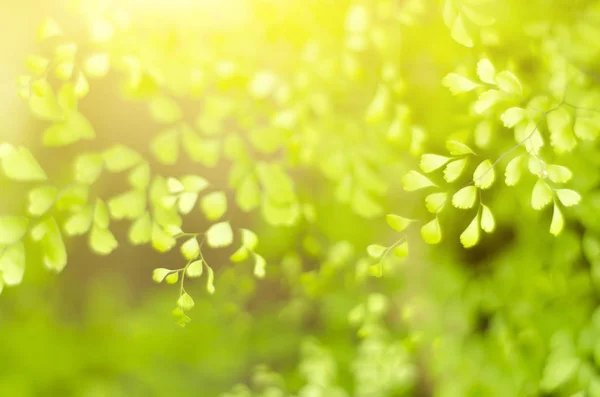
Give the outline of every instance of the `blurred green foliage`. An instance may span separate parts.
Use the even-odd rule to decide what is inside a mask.
[[[14,396],[143,396],[306,397],[495,396],[600,397],[600,225],[600,179],[597,140],[600,130],[600,1],[436,0],[343,0],[103,1],[68,1],[66,14],[44,18],[37,31],[38,49],[24,61],[28,72],[18,78],[18,93],[36,120],[34,143],[0,142],[0,292],[0,394]]]

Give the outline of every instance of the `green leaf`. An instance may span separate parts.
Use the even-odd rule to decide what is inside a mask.
[[[566,207],[577,205],[581,200],[581,196],[576,191],[568,189],[557,189],[556,192],[558,198],[561,203]]]
[[[151,177],[151,172],[150,167],[148,163],[145,162],[135,167],[128,175],[128,180],[131,186],[137,189],[146,189],[150,183]]]
[[[436,213],[440,212],[443,208],[446,202],[448,197],[448,193],[444,192],[434,193],[426,196],[425,200],[425,204],[428,211],[432,213]]]
[[[183,293],[179,298],[177,302],[178,306],[181,307],[182,310],[187,311],[191,310],[194,306],[194,302],[190,295],[186,293]]]
[[[475,89],[481,85],[467,78],[456,73],[450,73],[444,77],[441,83],[450,90],[453,95],[469,92]]]
[[[573,117],[569,111],[565,108],[561,107],[547,114],[547,123],[550,134],[550,140],[552,145],[557,153],[571,152],[577,144],[577,141],[574,134],[573,125]]]
[[[221,142],[214,139],[209,139],[202,137],[190,128],[184,128],[182,138],[183,147],[189,157],[192,161],[199,162],[208,167],[214,167],[218,162],[221,152]]]
[[[247,248],[243,246],[239,248],[230,256],[230,261],[237,263],[243,261],[248,258],[249,252]]]
[[[481,115],[490,109],[503,100],[503,96],[501,92],[497,90],[491,89],[480,94],[476,102],[475,103],[473,108],[476,113]]]
[[[470,147],[469,147],[465,144],[461,142],[454,140],[450,140],[446,142],[446,147],[450,154],[455,156],[476,154],[475,153]]]
[[[108,255],[118,247],[118,243],[114,236],[109,229],[100,227],[96,223],[92,228],[89,238],[89,244],[93,251],[100,255]]]
[[[28,149],[21,147],[11,151],[2,158],[2,164],[3,170],[7,177],[14,180],[29,182],[39,181],[43,181],[47,180],[47,176],[39,164]]]
[[[555,236],[559,236],[557,235],[560,234],[564,227],[564,218],[560,209],[556,203],[555,202],[553,211],[553,215],[550,227],[550,233]]]
[[[400,232],[407,228],[413,221],[413,220],[406,218],[393,214],[389,214],[387,215],[386,216],[386,221],[390,227],[398,232]]]
[[[195,260],[199,256],[200,252],[200,246],[196,238],[192,237],[183,243],[181,247],[181,252],[184,257],[188,260]]]
[[[477,65],[477,73],[480,80],[485,83],[495,85],[496,83],[495,79],[496,73],[494,66],[490,60],[486,58],[482,58]]]
[[[71,215],[67,220],[64,225],[64,229],[67,235],[71,236],[82,235],[88,232],[92,224],[93,216],[93,211],[91,206],[88,206]]]
[[[436,218],[424,225],[421,229],[421,235],[424,241],[429,244],[438,244],[442,239],[442,235],[440,226],[439,222],[437,218]]]
[[[476,198],[478,189],[474,185],[470,185],[461,189],[453,195],[452,202],[453,206],[457,208],[464,209],[468,209],[473,207],[475,203]]]
[[[67,254],[66,249],[59,227],[54,218],[48,218],[41,227],[44,228],[42,241],[43,257],[43,262],[45,267],[50,270],[57,272],[59,272],[63,270],[67,263]]]
[[[476,186],[481,189],[487,189],[492,186],[495,179],[495,172],[493,164],[490,160],[485,160],[480,163],[474,172],[473,177],[473,181]]]
[[[109,200],[108,205],[110,213],[113,218],[118,220],[123,219],[135,219],[141,216],[145,212],[147,203],[146,192],[141,190],[131,190],[129,191],[114,197]]]
[[[150,214],[146,212],[133,222],[129,230],[128,237],[129,241],[134,245],[141,245],[146,244],[150,242],[152,238],[152,222]]]
[[[521,177],[521,169],[523,157],[519,155],[513,158],[507,165],[505,172],[505,182],[507,186],[513,186],[517,184]]]
[[[110,217],[108,208],[105,203],[101,199],[97,199],[94,209],[94,224],[102,228],[108,228],[110,221]]]
[[[434,154],[422,154],[420,162],[420,167],[423,172],[428,173],[432,172],[442,167],[451,160],[451,158]]]
[[[458,179],[464,170],[466,166],[467,162],[467,157],[462,159],[456,160],[451,162],[445,167],[444,172],[444,179],[449,183],[453,182]]]
[[[250,230],[246,229],[240,229],[241,233],[242,245],[246,248],[252,251],[253,250],[257,247],[258,243],[258,237],[255,233]]]
[[[184,185],[177,179],[170,176],[167,180],[167,185],[168,189],[171,194],[176,194],[184,191],[185,189]]]
[[[380,85],[377,90],[373,99],[369,105],[366,111],[365,117],[365,121],[370,124],[374,124],[383,120],[391,103],[391,97],[389,89],[385,85]]]
[[[566,167],[558,165],[547,165],[546,169],[547,175],[550,180],[555,183],[565,183],[569,181],[572,177],[572,172]]]
[[[473,47],[473,41],[466,29],[462,16],[459,14],[455,19],[452,25],[451,30],[451,37],[457,42],[467,47]]]
[[[158,223],[154,222],[152,226],[152,230],[151,235],[152,245],[157,251],[162,252],[166,252],[170,250],[175,246],[176,242],[175,238],[165,231]]]
[[[218,192],[213,192],[203,197],[200,202],[200,206],[203,212],[206,216],[208,220],[215,220],[220,218],[226,213],[227,209],[227,199],[225,193],[220,191],[216,191]]]
[[[251,175],[243,179],[242,183],[239,185],[236,196],[236,202],[242,211],[248,212],[256,208],[260,205],[261,193],[256,178],[252,175]]]
[[[96,78],[100,78],[105,76],[108,72],[110,67],[110,60],[108,54],[104,53],[97,53],[88,57],[84,62],[83,66],[85,71],[88,76]]]
[[[480,148],[488,148],[490,145],[494,136],[494,124],[489,120],[483,120],[477,124],[475,128],[474,135],[475,144]]]
[[[2,216],[0,219],[0,245],[11,245],[16,243],[24,237],[28,230],[29,223],[29,219],[27,217],[19,216]]]
[[[102,154],[105,166],[108,171],[116,173],[124,171],[138,165],[142,160],[141,156],[136,152],[129,148],[123,145],[118,144],[113,146]]]
[[[479,221],[479,215],[476,215],[474,219],[470,223],[460,236],[460,241],[462,245],[466,248],[470,248],[476,245],[479,241],[480,236]]]
[[[196,260],[188,265],[186,268],[186,275],[191,278],[196,278],[201,276],[203,272],[203,267],[204,265],[202,260]]]
[[[179,157],[179,134],[177,130],[168,130],[154,137],[151,143],[151,151],[159,162],[166,165],[172,165],[176,163]]]
[[[52,186],[44,186],[37,188],[30,191],[28,196],[29,200],[28,212],[34,216],[40,216],[44,214],[52,207],[57,196],[58,192],[57,188]]]
[[[198,193],[192,192],[184,192],[179,195],[177,202],[180,213],[185,214],[189,214],[193,209],[197,201],[198,197]]]
[[[377,259],[381,257],[386,250],[386,247],[379,245],[374,244],[368,246],[367,249],[368,254],[373,258]]]
[[[56,122],[63,121],[63,111],[57,100],[57,99],[51,86],[45,79],[34,81],[32,86],[33,91],[29,98],[29,107],[33,115],[43,120]]]
[[[416,171],[409,171],[402,179],[402,183],[405,190],[409,192],[429,187],[437,186],[433,182],[423,175]]]
[[[44,19],[37,29],[37,39],[40,41],[46,40],[46,39],[63,35],[63,31],[56,21],[52,18],[49,17]]]
[[[24,244],[21,241],[5,248],[0,258],[0,280],[2,280],[4,284],[10,286],[19,285],[22,281],[26,264],[26,253]],[[4,237],[0,232],[0,238]]]
[[[212,295],[215,291],[214,282],[214,273],[211,267],[210,266],[206,266],[207,270],[207,281],[206,288],[208,293]]]
[[[166,276],[165,281],[169,284],[176,284],[179,278],[179,274],[177,271]]]
[[[276,226],[290,226],[295,224],[300,217],[300,206],[295,202],[287,204],[281,204],[273,202],[269,196],[262,201],[261,211],[264,218],[269,224]],[[364,209],[368,207],[362,205],[358,209],[354,208],[358,213],[364,215]]]
[[[481,221],[480,223],[481,229],[488,233],[492,233],[495,229],[495,220],[492,211],[486,206],[482,204],[481,209]]]
[[[531,202],[532,208],[536,210],[540,210],[547,206],[552,200],[553,195],[553,191],[551,187],[542,179],[538,179],[533,189]]]
[[[152,277],[153,281],[157,283],[160,283],[165,280],[166,277],[171,273],[171,269],[161,268],[157,268],[153,270]]]
[[[149,104],[150,108],[151,117],[159,123],[166,124],[170,124],[174,123],[178,121],[182,118],[183,114],[181,109],[177,103],[172,99],[168,97],[164,96],[157,96],[151,100]]]
[[[399,258],[404,258],[404,257],[408,256],[409,250],[408,242],[404,241],[393,249],[394,254]]]
[[[255,259],[254,269],[253,271],[254,275],[258,278],[264,278],[266,273],[266,263],[265,259],[261,256],[257,254],[254,255]]]
[[[185,191],[189,192],[193,192],[197,193],[206,189],[209,185],[208,181],[200,176],[192,175],[187,175],[180,178],[181,182],[184,187]]]
[[[596,120],[590,118],[582,117],[577,117],[574,126],[574,132],[577,138],[584,140],[593,140],[597,139],[600,134],[600,126]]]
[[[527,111],[519,107],[513,107],[506,110],[500,117],[505,127],[509,128],[513,128],[523,120],[524,120],[527,115]]]
[[[91,153],[87,154],[83,154],[77,157],[75,161],[75,180],[80,183],[90,185],[96,182],[99,177],[100,176],[104,166],[104,162],[103,158],[100,154]]]
[[[233,241],[233,232],[228,221],[213,224],[206,232],[206,239],[209,246],[216,248],[229,246]]]
[[[562,357],[561,355],[554,353],[549,357],[543,372],[541,381],[540,382],[540,388],[543,392],[548,393],[552,392],[567,382],[576,375],[578,367],[580,366],[580,360],[576,357]]]
[[[499,88],[504,92],[510,94],[519,95],[519,96],[523,94],[522,86],[519,80],[512,72],[508,71],[502,71],[496,75],[496,82]]]

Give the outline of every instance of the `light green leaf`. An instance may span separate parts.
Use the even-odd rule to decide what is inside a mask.
[[[214,273],[211,267],[207,265],[206,267],[207,269],[207,281],[206,288],[208,293],[212,295],[215,291],[214,282]]]
[[[161,268],[157,268],[153,270],[152,277],[153,281],[157,283],[160,283],[165,280],[166,277],[171,273],[171,269]]]
[[[192,192],[184,192],[179,195],[177,202],[178,208],[180,213],[185,214],[189,214],[193,209],[197,201],[198,197],[198,193]]]
[[[189,192],[193,192],[197,193],[207,188],[209,184],[207,180],[199,176],[193,175],[187,175],[180,178],[181,182],[184,187],[185,191]]]
[[[474,105],[474,109],[476,113],[481,115],[490,109],[501,101],[502,101],[503,97],[500,91],[492,89],[484,92],[480,94],[477,100]]]
[[[4,172],[8,178],[15,180],[30,182],[47,180],[47,176],[39,164],[28,149],[21,147],[11,151],[2,158],[2,165]]]
[[[66,249],[59,227],[54,218],[48,218],[41,227],[45,230],[39,234],[43,234],[42,240],[43,260],[44,266],[48,269],[57,272],[59,272],[63,270],[67,263],[67,254]]]
[[[74,92],[76,97],[78,98],[82,98],[86,96],[89,92],[89,84],[84,74],[85,73],[79,72],[77,76],[77,78],[74,85]]]
[[[146,189],[150,183],[151,176],[151,172],[150,167],[148,163],[145,162],[135,167],[128,175],[128,180],[131,186],[137,189]]]
[[[26,59],[26,66],[29,70],[37,75],[42,75],[46,70],[49,64],[49,60],[47,58],[36,55],[29,55]]]
[[[422,154],[420,162],[420,167],[423,172],[428,173],[432,172],[442,167],[451,160],[451,158],[439,155],[433,154]]]
[[[220,218],[226,213],[227,209],[227,199],[225,193],[220,191],[216,191],[218,192],[213,192],[205,196],[201,199],[200,206],[203,212],[206,216],[208,220],[215,220]]]
[[[108,228],[110,221],[109,210],[105,203],[101,199],[97,199],[94,209],[94,224],[102,228]]]
[[[134,245],[141,245],[146,244],[151,241],[152,237],[152,222],[150,214],[146,212],[133,222],[129,230],[128,237],[130,242]]]
[[[114,236],[109,229],[94,225],[92,228],[89,239],[89,244],[93,251],[100,255],[106,255],[110,254],[113,250],[117,248],[118,243]]]
[[[170,250],[175,246],[176,242],[175,238],[165,231],[158,223],[154,222],[152,226],[152,230],[151,235],[152,245],[157,251],[162,252],[166,252]]]
[[[75,161],[75,180],[80,183],[90,185],[97,181],[101,173],[104,166],[104,162],[103,158],[100,154],[90,153],[88,154],[83,154],[77,157]]]
[[[477,189],[474,185],[470,185],[461,189],[453,195],[452,202],[453,206],[457,208],[464,209],[468,209],[474,206],[477,195]]]
[[[196,278],[201,276],[203,272],[203,268],[204,264],[202,260],[196,260],[188,265],[186,269],[186,275],[191,278]]]
[[[96,78],[100,78],[105,76],[108,72],[110,67],[110,60],[108,54],[104,53],[97,53],[92,55],[86,59],[83,66],[85,71],[88,76]]]
[[[556,192],[558,198],[561,203],[566,207],[577,205],[581,200],[581,196],[576,191],[568,189],[557,189]]]
[[[200,252],[200,246],[196,238],[197,237],[192,237],[183,243],[181,247],[181,252],[184,257],[188,260],[195,260],[199,256]]]
[[[473,40],[467,31],[462,17],[460,13],[455,19],[452,25],[451,32],[451,37],[457,42],[467,47],[473,47]]]
[[[64,229],[67,235],[71,236],[82,235],[88,232],[92,224],[93,216],[93,211],[91,206],[86,206],[86,207],[75,213],[70,216],[67,220],[64,225]]]
[[[258,237],[255,233],[250,230],[246,229],[240,229],[241,232],[242,244],[244,247],[252,251],[253,250],[257,247],[258,243]]]
[[[29,200],[28,212],[34,216],[39,216],[44,214],[53,206],[55,198],[57,197],[58,191],[56,187],[50,186],[43,186],[38,188],[37,188],[30,191],[28,196]]]
[[[443,208],[446,202],[448,197],[448,193],[444,192],[434,193],[426,196],[425,200],[425,204],[428,211],[432,213],[436,213],[440,212]]]
[[[254,275],[258,278],[264,278],[266,273],[266,263],[265,259],[261,256],[257,254],[254,255],[255,259],[254,269],[253,271]]]
[[[221,152],[221,141],[214,139],[209,139],[200,136],[200,135],[190,128],[184,128],[183,130],[182,139],[183,147],[190,159],[196,162],[200,162],[208,167],[214,167],[218,162]]]
[[[209,246],[216,248],[229,246],[233,241],[233,232],[230,225],[228,221],[224,221],[212,225],[206,232],[206,239]]]
[[[52,18],[49,17],[44,19],[37,29],[37,39],[40,41],[46,40],[46,39],[63,35],[63,31],[56,21]]]
[[[184,185],[177,179],[170,176],[167,180],[167,187],[170,193],[172,194],[176,194],[184,191],[185,189]]]
[[[450,140],[446,142],[446,147],[450,154],[455,156],[476,154],[475,153],[470,147],[469,147],[465,144],[461,142],[454,140]]]
[[[490,145],[493,137],[494,130],[493,132],[494,124],[489,120],[483,120],[477,124],[475,128],[474,135],[475,144],[480,148],[488,148]]]
[[[166,276],[165,281],[169,284],[176,284],[179,278],[179,274],[177,271]]]
[[[168,130],[161,133],[154,138],[151,143],[151,151],[159,162],[166,165],[172,165],[176,163],[179,157],[179,134],[177,130]]]
[[[380,85],[377,90],[373,99],[366,110],[365,119],[366,122],[372,124],[379,122],[383,120],[386,114],[391,103],[391,97],[389,89],[385,85]]]
[[[462,245],[466,248],[470,248],[474,246],[478,243],[480,238],[479,219],[479,213],[470,223],[460,236],[460,241]]]
[[[183,114],[181,109],[177,103],[172,99],[168,97],[164,96],[157,96],[151,100],[149,104],[151,116],[153,119],[159,123],[166,124],[170,124],[174,123],[178,121],[182,118]]]
[[[436,218],[424,225],[421,229],[421,235],[424,241],[429,244],[438,244],[442,239],[442,235],[440,225],[438,220],[436,216]]]
[[[584,140],[593,140],[597,139],[600,134],[600,127],[599,123],[595,120],[591,118],[583,117],[577,117],[574,124],[574,132],[577,138]]]
[[[243,179],[242,183],[238,186],[236,197],[236,202],[242,211],[248,212],[256,208],[260,205],[261,193],[256,178],[252,175],[251,175]]]
[[[553,211],[553,215],[550,227],[550,233],[555,236],[559,236],[557,235],[560,234],[564,227],[564,218],[560,209],[556,203],[555,202]]]
[[[511,107],[502,114],[500,118],[506,128],[512,128],[524,120],[527,115],[527,111],[519,107]]]
[[[565,183],[569,181],[572,177],[572,172],[566,167],[558,165],[547,165],[546,169],[547,175],[550,180],[555,183]]]
[[[396,256],[400,258],[404,258],[404,257],[408,256],[409,250],[409,246],[407,241],[404,241],[399,245],[394,248],[393,251]]]
[[[373,258],[377,259],[381,257],[386,250],[386,247],[379,245],[375,244],[367,246],[367,250],[368,254]]]
[[[552,200],[553,195],[553,191],[551,187],[542,179],[538,179],[533,189],[531,202],[532,208],[536,210],[540,210],[547,206]]]
[[[248,258],[249,251],[243,246],[239,248],[230,256],[230,260],[237,263],[242,261]]]
[[[283,204],[276,203],[271,200],[270,197],[266,197],[262,202],[261,208],[264,219],[270,224],[276,226],[282,225],[283,226],[290,226],[295,224],[300,218],[300,206],[295,202]],[[357,212],[364,209],[365,207],[360,206]]]
[[[26,264],[26,256],[25,247],[22,242],[18,242],[5,248],[2,255],[0,255],[0,278],[3,282],[1,283],[11,286],[20,284],[22,281]],[[2,238],[2,234],[0,232],[0,238]]]
[[[513,158],[508,164],[506,168],[505,175],[505,182],[507,186],[513,186],[517,184],[521,177],[521,169],[523,157],[520,155]]]
[[[475,185],[481,189],[487,189],[492,186],[495,179],[495,172],[493,164],[490,160],[485,160],[480,163],[474,172],[473,177],[473,181]]]
[[[406,218],[393,214],[389,214],[387,215],[386,216],[386,221],[391,228],[399,232],[400,232],[407,228],[413,221],[414,220]]]
[[[479,84],[463,76],[456,73],[450,73],[444,77],[442,81],[443,86],[447,87],[453,95],[469,92],[480,86]]]
[[[495,220],[492,211],[486,206],[482,204],[481,209],[481,229],[488,233],[492,233],[494,231],[495,227]]]
[[[496,72],[494,67],[491,61],[486,58],[482,58],[477,65],[477,73],[480,80],[485,83],[495,85],[496,83],[495,78]]]
[[[459,178],[466,166],[467,162],[467,157],[462,159],[456,160],[451,162],[445,167],[444,172],[444,179],[449,183],[453,182]]]
[[[564,357],[561,355],[555,353],[549,357],[543,372],[542,378],[540,382],[540,389],[544,392],[549,393],[557,389],[576,375],[578,367],[580,366],[580,360],[576,357]]]
[[[550,140],[552,145],[557,153],[571,152],[577,144],[577,141],[574,134],[573,125],[573,117],[569,111],[564,107],[561,107],[547,114],[547,125],[550,132]]]
[[[19,216],[2,216],[0,219],[0,245],[11,245],[16,243],[24,237],[27,232],[29,224],[29,220],[27,217]]]
[[[194,302],[190,295],[186,293],[183,293],[179,298],[177,302],[177,304],[182,310],[187,311],[191,310],[194,306]]]
[[[519,80],[512,72],[508,71],[502,71],[496,75],[496,81],[499,88],[504,92],[510,94],[519,95],[523,95],[522,86]]]
[[[116,173],[124,171],[138,165],[142,160],[141,156],[133,150],[123,145],[118,144],[113,146],[109,149],[102,153],[103,160],[107,170]]]
[[[437,186],[433,182],[423,175],[416,171],[409,171],[402,179],[402,183],[405,190],[409,192],[429,187]]]

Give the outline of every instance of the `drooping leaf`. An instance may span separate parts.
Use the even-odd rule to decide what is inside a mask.
[[[452,200],[452,204],[457,208],[464,209],[468,209],[473,207],[475,203],[477,196],[477,191],[478,191],[477,187],[473,185],[469,185],[461,189],[453,195]]]
[[[226,213],[227,209],[227,199],[225,193],[220,191],[216,191],[218,192],[213,192],[203,197],[200,202],[200,205],[203,212],[209,220],[215,220],[220,218]]]
[[[481,162],[475,170],[473,176],[473,181],[476,186],[481,189],[487,189],[493,185],[495,178],[495,172],[493,164],[490,160],[485,160]]]
[[[470,223],[465,230],[461,233],[460,237],[460,241],[462,245],[466,248],[470,248],[474,246],[479,242],[480,234],[479,215],[476,215],[474,219]]]
[[[566,207],[577,205],[581,200],[580,194],[573,190],[567,189],[557,189],[556,192],[558,198],[561,203]]]
[[[392,214],[388,214],[387,216],[386,214],[386,221],[391,228],[399,232],[400,232],[407,228],[413,221],[413,220],[399,216],[399,215]]]
[[[449,183],[456,181],[460,176],[465,168],[467,163],[467,157],[462,159],[456,160],[451,162],[445,167],[444,172],[444,179]]]
[[[436,213],[440,212],[443,208],[446,202],[448,197],[448,193],[444,192],[439,192],[437,193],[433,193],[425,197],[425,202],[427,210],[432,213]]]
[[[517,184],[521,177],[521,168],[523,157],[521,156],[516,156],[508,163],[506,168],[505,175],[505,182],[507,186],[513,186]]]
[[[224,221],[212,225],[206,232],[206,240],[208,245],[215,248],[230,246],[233,241],[233,232],[230,225],[228,221]]]
[[[564,218],[560,209],[556,203],[555,202],[554,206],[552,219],[550,227],[550,233],[554,235],[554,236],[558,236],[558,234],[560,234],[564,227]]]
[[[533,189],[532,193],[531,204],[533,209],[537,210],[541,210],[546,206],[552,201],[553,193],[552,189],[543,179],[539,179],[536,183]]]
[[[495,224],[495,220],[492,211],[487,206],[483,205],[481,207],[481,219],[480,223],[481,229],[488,233],[492,233],[494,230],[496,225]]]
[[[200,252],[200,246],[196,238],[197,237],[192,237],[183,243],[181,247],[181,252],[184,257],[188,260],[195,260],[199,256]]]
[[[424,241],[429,244],[437,244],[441,241],[442,237],[441,228],[437,217],[426,224],[421,228],[421,235]]]
[[[450,154],[455,156],[475,154],[473,150],[465,144],[461,142],[454,140],[450,140],[446,142],[446,147]]]

